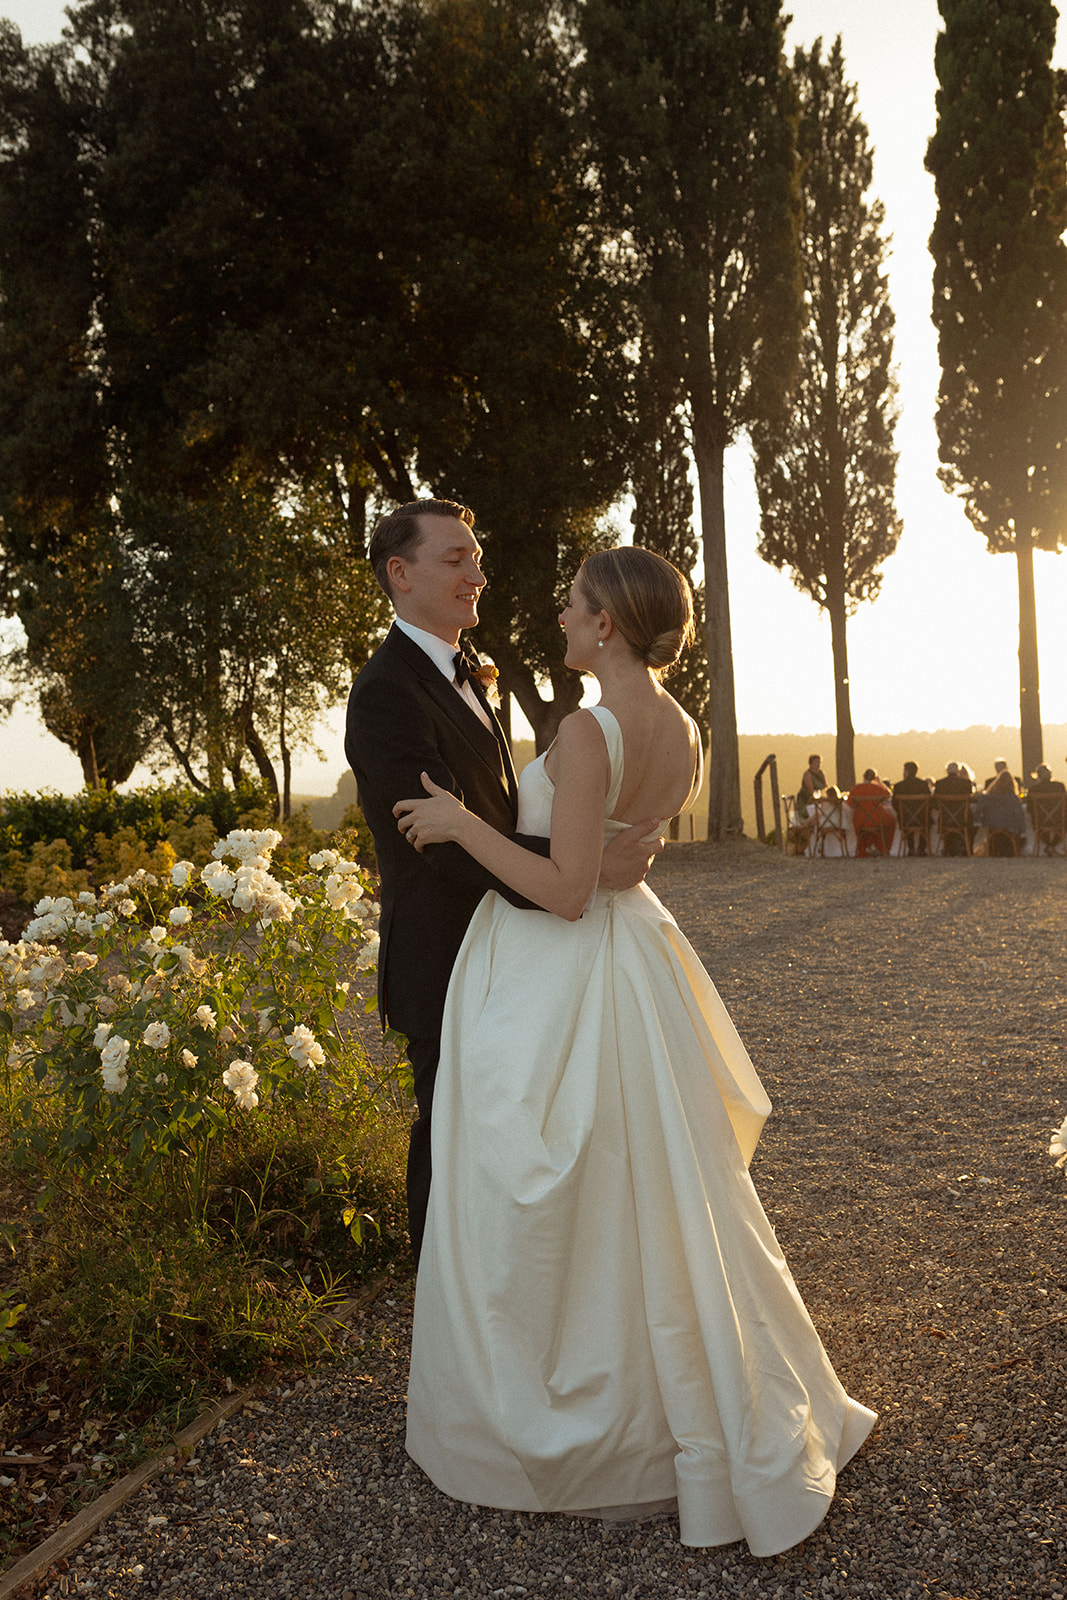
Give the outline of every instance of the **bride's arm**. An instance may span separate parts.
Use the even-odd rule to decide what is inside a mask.
[[[597,884],[603,843],[605,801],[610,775],[607,748],[596,718],[581,710],[563,720],[557,737],[550,857],[532,855],[469,811],[451,794],[422,775],[429,799],[399,802],[394,808],[399,827],[416,849],[453,840],[497,878],[529,900],[566,920],[577,921]]]

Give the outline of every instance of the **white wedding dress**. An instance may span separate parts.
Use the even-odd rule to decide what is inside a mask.
[[[682,1542],[699,1547],[746,1539],[754,1555],[774,1555],[806,1537],[822,1519],[834,1494],[836,1472],[863,1443],[876,1418],[844,1393],[798,1293],[746,1169],[771,1105],[711,980],[668,912],[644,885],[625,892],[599,891],[575,924],[486,895],[472,921],[449,987],[433,1113],[433,1185],[417,1282],[406,1447],[438,1487],[458,1500],[514,1510],[576,1512],[677,1498]],[[520,780],[520,831],[548,834],[553,788],[539,757]],[[622,780],[622,737],[613,714],[597,707],[613,770],[605,816],[613,811]]]

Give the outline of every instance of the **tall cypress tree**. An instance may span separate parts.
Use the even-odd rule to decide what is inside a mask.
[[[577,11],[586,53],[584,80],[601,205],[617,232],[619,255],[630,271],[644,338],[683,388],[700,494],[710,698],[709,838],[741,832],[740,784],[727,571],[723,482],[725,449],[758,418],[786,401],[800,323],[799,267],[796,243],[796,163],[779,0],[585,0]]]
[[[963,496],[967,515],[993,552],[1014,551],[1018,571],[1021,752],[1024,771],[1030,772],[1043,758],[1033,551],[1061,547],[1067,510],[1067,254],[1062,238],[1067,222],[1063,76],[1051,67],[1057,12],[1050,0],[938,0],[945,26],[936,45],[937,122],[925,163],[935,179],[938,209],[929,247],[935,261],[933,319],[938,330],[941,373],[937,417],[943,483]]]
[[[884,212],[880,201],[867,199],[873,169],[867,130],[858,114],[854,87],[846,82],[840,37],[824,61],[819,40],[810,52],[796,51],[794,74],[800,110],[798,144],[803,169],[801,247],[808,318],[802,338],[798,380],[789,410],[758,421],[753,430],[761,518],[760,555],[774,566],[790,569],[795,584],[828,612],[831,624],[837,729],[836,774],[839,785],[852,786],[855,776],[846,628],[848,613],[879,592],[881,564],[895,548],[902,528],[894,507],[896,388],[892,367],[894,321],[885,274]]]

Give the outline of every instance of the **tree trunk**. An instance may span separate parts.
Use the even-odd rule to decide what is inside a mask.
[[[206,727],[206,751],[208,784],[210,791],[220,791],[224,785],[224,752],[221,671],[221,664],[217,650],[213,648],[209,656],[206,677],[206,691],[204,712]]]
[[[1015,546],[1018,578],[1019,604],[1020,727],[1023,783],[1027,782],[1030,775],[1043,760],[1043,740],[1040,707],[1039,665],[1032,533],[1028,525],[1017,529]]]
[[[286,720],[287,716],[287,698],[283,684],[281,695],[278,722],[278,739],[282,765],[283,780],[281,816],[283,821],[288,821],[291,816],[291,787],[292,765],[291,752],[287,742]],[[289,658],[286,652],[285,663],[286,672],[289,668]]]
[[[709,681],[708,840],[743,834],[728,582],[723,479],[724,442],[715,404],[707,396],[691,393],[694,456],[698,477],[705,584],[706,637]]]
[[[846,793],[855,784],[854,729],[851,716],[847,639],[847,617],[843,562],[842,571],[828,576],[827,593],[827,609],[830,615],[834,679],[836,722],[835,761],[835,777],[837,788]]]
[[[87,722],[82,726],[77,745],[77,754],[82,767],[84,784],[87,789],[98,790],[101,786],[92,725]]]
[[[255,762],[261,777],[271,797],[273,816],[277,820],[281,807],[277,777],[272,763],[254,725],[250,708],[244,724],[244,740]]]

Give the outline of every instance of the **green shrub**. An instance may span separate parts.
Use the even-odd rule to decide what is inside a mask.
[[[265,826],[270,815],[270,801],[261,785],[245,782],[235,790],[200,792],[187,785],[150,785],[127,794],[106,790],[83,790],[69,798],[47,790],[34,793],[7,792],[0,797],[0,855],[14,848],[27,856],[35,843],[62,838],[69,843],[74,869],[90,867],[99,836],[112,837],[124,829],[131,829],[150,849],[168,838],[175,831],[193,825],[198,818],[208,818],[218,838],[239,827]]]

